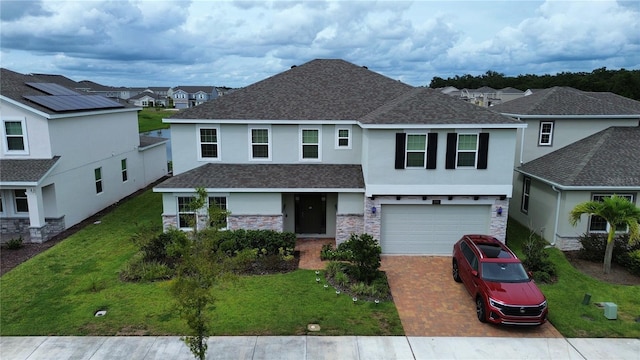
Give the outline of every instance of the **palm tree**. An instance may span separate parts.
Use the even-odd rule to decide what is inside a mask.
[[[614,245],[614,239],[617,228],[624,227],[628,227],[629,231],[629,242],[631,243],[640,240],[640,228],[639,224],[640,218],[640,208],[637,207],[626,198],[614,194],[610,197],[603,198],[602,201],[589,201],[577,204],[570,213],[569,221],[574,227],[579,222],[583,214],[599,216],[605,220],[609,226],[609,230],[605,252],[603,269],[605,274],[610,273],[612,256]]]

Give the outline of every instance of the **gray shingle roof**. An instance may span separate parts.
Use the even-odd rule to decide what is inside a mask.
[[[612,100],[619,95],[612,94],[607,96],[599,95],[593,95],[594,93],[585,92],[569,87],[554,87],[534,92],[533,94],[499,104],[492,107],[492,110],[502,113],[525,115],[640,115],[639,106],[632,106],[630,102],[637,102],[637,101],[620,97],[623,99]]]
[[[19,182],[38,182],[54,167],[60,157],[56,156],[50,159],[0,159],[0,183]]]
[[[487,124],[517,124],[521,122],[485,108],[463,101],[442,93],[438,90],[427,88],[416,88],[388,102],[372,112],[359,119],[362,123],[369,124]]]
[[[212,101],[192,108],[182,110],[171,117],[182,119],[243,119],[266,120],[355,120],[374,110],[390,100],[414,88],[413,87],[364,68],[342,60],[328,60],[324,59],[311,61],[270,77]]]
[[[170,139],[160,137],[156,137],[143,135],[140,135],[139,138],[140,144],[140,148],[145,148],[159,143],[168,142],[169,140]]]
[[[172,177],[156,186],[157,189],[188,188],[201,187],[219,189],[357,189],[364,189],[364,181],[361,165],[323,164],[228,164],[208,163],[199,167]]]
[[[613,187],[640,187],[640,127],[611,127],[593,135],[527,163],[517,169],[522,172],[545,179],[551,182],[564,186],[598,187],[602,186]]]

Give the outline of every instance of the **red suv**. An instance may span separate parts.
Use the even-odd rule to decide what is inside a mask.
[[[475,299],[477,316],[481,322],[487,322],[512,325],[542,325],[546,320],[548,311],[546,298],[525,270],[522,264],[515,254],[505,245],[494,237],[486,235],[464,235],[453,247],[452,271],[453,279],[457,282],[462,282],[469,293]]]

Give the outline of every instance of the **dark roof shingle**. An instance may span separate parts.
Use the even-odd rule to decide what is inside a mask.
[[[40,181],[55,165],[60,157],[56,156],[50,159],[0,159],[0,183],[8,183],[27,182],[34,183]]]
[[[596,187],[640,187],[640,127],[611,127],[527,163],[518,168],[519,171],[538,177],[563,186]]]
[[[208,163],[201,166],[170,178],[155,187],[156,189],[189,188],[200,187],[218,189],[364,189],[364,180],[361,165],[329,164],[230,164]]]

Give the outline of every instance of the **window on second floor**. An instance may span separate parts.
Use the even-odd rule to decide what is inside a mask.
[[[476,167],[477,156],[478,146],[478,134],[458,134],[457,149],[457,155],[456,168],[463,168],[467,167],[474,168]]]
[[[215,160],[220,158],[219,153],[219,129],[212,127],[203,127],[199,128],[198,137],[198,154],[200,160]]]
[[[604,218],[595,215],[591,215],[589,221],[589,232],[602,233],[608,233],[610,229],[610,226]],[[611,197],[612,194],[592,194],[592,201],[602,201],[604,198]],[[616,227],[616,232],[623,233],[628,232],[628,226],[625,224],[617,224]],[[618,196],[623,197],[632,202],[635,200],[632,194],[617,194]]]
[[[554,123],[549,121],[544,121],[540,123],[539,139],[538,144],[541,146],[551,146],[552,144]]]
[[[269,127],[249,127],[250,145],[251,146],[250,153],[250,158],[253,160],[271,160],[271,150],[270,131]]]
[[[409,168],[415,167],[416,168],[421,168],[425,167],[426,156],[427,136],[426,134],[407,134],[406,147],[406,167]]]
[[[321,134],[319,128],[301,128],[300,136],[301,140],[301,147],[300,154],[302,160],[321,160],[320,141]]]
[[[347,126],[336,127],[336,140],[335,149],[352,149],[351,140],[351,127]]]
[[[7,153],[28,154],[28,143],[26,133],[26,123],[24,119],[19,120],[7,120],[3,121],[2,132],[3,130],[4,144],[4,151]]]

